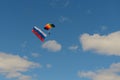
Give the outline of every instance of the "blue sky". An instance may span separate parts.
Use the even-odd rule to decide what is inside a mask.
[[[120,74],[119,76],[120,70],[120,31],[120,9],[119,0],[18,0],[1,0],[0,5],[0,38],[0,80],[120,80]],[[42,29],[46,23],[51,23],[55,24],[55,28],[51,30],[51,35],[46,37],[45,42],[41,42],[31,31],[34,25]],[[44,30],[45,34],[47,32]]]

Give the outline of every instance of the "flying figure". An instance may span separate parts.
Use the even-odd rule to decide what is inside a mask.
[[[53,24],[48,23],[48,25],[47,23],[44,27],[44,30],[47,30],[49,32],[46,34],[45,32],[44,32],[39,28],[35,26],[33,27],[32,31],[43,43],[44,41],[47,36],[47,34],[49,34],[48,35],[52,34],[50,32],[51,29],[55,27],[55,25]]]

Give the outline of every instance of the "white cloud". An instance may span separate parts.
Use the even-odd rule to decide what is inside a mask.
[[[48,68],[51,68],[53,66],[50,64],[46,64],[47,69]]]
[[[25,72],[29,71],[30,68],[35,68],[40,66],[40,64],[29,61],[28,60],[17,55],[8,54],[6,53],[0,52],[0,74],[5,76],[7,78],[17,78],[19,80],[31,80],[31,77],[23,74]]]
[[[46,42],[42,45],[42,48],[45,48],[49,50],[50,51],[56,52],[61,50],[62,46],[57,42],[54,40],[50,40]]]
[[[91,35],[87,34],[83,34],[80,38],[80,42],[82,43],[82,46],[85,51],[88,50],[92,50],[99,53],[109,55],[113,55],[120,56],[120,31],[116,31],[118,32],[114,32],[108,35],[102,35],[102,36],[98,34]]]
[[[70,2],[69,0],[61,0],[63,1],[59,0],[50,0],[50,6],[54,7],[54,8],[58,7],[56,8],[64,8],[69,6]]]
[[[106,69],[100,69],[96,71],[87,71],[89,72],[79,71],[78,73],[79,77],[83,77],[88,78],[92,80],[120,80],[120,73],[119,75],[120,71],[120,63],[115,63],[111,65],[110,68]]]
[[[101,29],[103,31],[107,29],[107,26],[102,26]]]
[[[24,41],[21,46],[22,48],[26,48],[27,44],[27,41]]]
[[[23,75],[20,77],[19,76],[19,80],[31,80],[31,76],[27,76]]]
[[[68,6],[70,3],[70,1],[68,0],[66,0],[65,4],[64,2],[64,7],[68,7]]]
[[[26,52],[25,51],[27,47],[28,42],[26,41],[24,41],[20,46],[22,47],[20,48],[22,52]]]
[[[31,55],[36,58],[36,57],[40,57],[41,55],[38,53],[32,53]]]
[[[69,18],[64,16],[60,16],[59,21],[60,23],[61,21],[61,23],[70,21],[70,19]]]
[[[76,45],[72,45],[74,46],[70,46],[69,49],[72,50],[77,50],[78,48],[78,46]]]

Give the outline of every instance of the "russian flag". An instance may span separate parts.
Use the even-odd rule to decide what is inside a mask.
[[[35,25],[32,30],[33,34],[34,33],[43,43],[47,35],[39,28],[38,29]]]

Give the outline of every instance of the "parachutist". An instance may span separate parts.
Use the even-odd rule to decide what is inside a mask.
[[[48,36],[49,35],[52,33],[48,32]]]
[[[34,33],[43,43],[46,37],[47,37],[46,33],[45,33],[39,28],[35,26],[34,26],[32,30],[33,34]],[[49,24],[49,23],[45,25],[44,28],[44,29],[48,31],[48,35],[51,35],[50,30],[53,28],[55,28],[55,25],[53,24]]]

